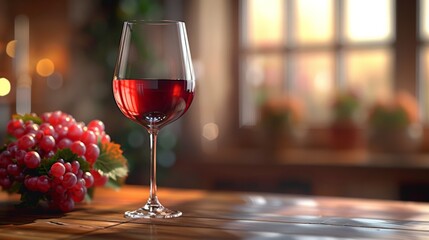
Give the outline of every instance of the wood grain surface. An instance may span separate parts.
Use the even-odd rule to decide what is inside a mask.
[[[202,190],[160,189],[159,196],[164,205],[170,208],[180,210],[184,213],[182,217],[174,219],[148,219],[130,220],[123,217],[124,211],[138,208],[146,201],[148,189],[144,187],[126,186],[118,191],[107,189],[97,189],[95,198],[91,203],[78,205],[74,211],[65,214],[49,212],[41,210],[27,210],[17,209],[13,206],[18,202],[18,196],[0,193],[0,239],[200,239],[297,239],[301,240],[324,239],[429,239],[429,204],[393,201],[300,196],[279,194],[233,192],[211,192]]]

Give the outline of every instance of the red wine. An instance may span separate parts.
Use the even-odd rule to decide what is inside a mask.
[[[159,128],[181,117],[188,109],[193,99],[194,93],[194,83],[190,81],[182,80],[154,79],[122,79],[113,81],[113,90],[116,103],[124,115],[130,119],[139,123],[148,129],[151,128]]]

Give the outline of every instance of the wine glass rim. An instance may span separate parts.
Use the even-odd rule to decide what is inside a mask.
[[[183,24],[184,22],[185,21],[175,20],[126,20],[125,23],[130,24],[140,24],[138,23],[147,24],[159,25],[168,24]]]

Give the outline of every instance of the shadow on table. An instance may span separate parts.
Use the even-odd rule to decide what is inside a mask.
[[[17,207],[17,202],[13,202],[7,201],[9,202],[0,202],[0,226],[5,225],[21,225],[30,223],[34,222],[39,219],[59,218],[64,216],[64,213],[57,211],[40,208],[25,208]]]

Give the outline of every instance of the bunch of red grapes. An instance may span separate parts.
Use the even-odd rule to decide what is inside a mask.
[[[100,154],[99,142],[104,143],[110,142],[110,137],[106,134],[103,122],[96,120],[91,121],[88,125],[77,121],[70,115],[59,111],[44,113],[40,118],[41,122],[37,123],[28,118],[24,121],[21,117],[10,120],[7,126],[7,132],[12,140],[1,149],[0,158],[0,185],[3,190],[17,191],[21,193],[26,193],[30,196],[41,196],[53,208],[66,212],[71,211],[75,204],[84,200],[89,187],[106,185],[108,177],[99,173],[93,166]],[[70,154],[74,159],[63,159],[57,152],[68,148],[74,154]],[[17,185],[20,189],[14,189]]]

